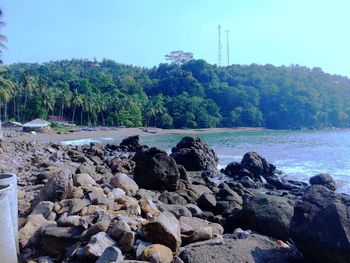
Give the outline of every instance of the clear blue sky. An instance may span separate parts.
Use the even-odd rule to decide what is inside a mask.
[[[173,50],[181,50],[193,52],[195,57],[204,59],[211,63],[217,63],[217,26],[221,23],[222,29],[230,29],[230,44],[231,62],[235,64],[248,64],[252,63],[282,65],[298,64],[313,67],[321,67],[327,72],[345,75],[350,75],[350,14],[350,1],[344,0],[175,0],[12,0],[0,0],[0,6],[3,10],[6,26],[0,31],[8,37],[8,50],[4,51],[3,59],[6,64],[17,62],[43,62],[52,60],[76,58],[110,58],[122,63],[151,67],[165,61],[164,55]],[[223,37],[223,56],[225,57],[225,42]]]

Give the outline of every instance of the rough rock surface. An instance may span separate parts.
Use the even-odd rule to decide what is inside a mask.
[[[258,194],[257,196],[249,197],[244,201],[243,208],[241,216],[242,223],[244,223],[247,228],[252,229],[260,233],[280,239],[284,240],[288,240],[290,236],[290,222],[293,215],[293,209],[294,203],[286,198],[282,197],[271,196],[264,194]]]
[[[178,220],[176,219],[174,215],[168,212],[164,212],[161,214],[152,221],[144,225],[142,229],[144,239],[154,243],[162,244],[168,247],[173,251],[178,251],[181,244],[181,237],[180,224]]]
[[[128,194],[133,195],[137,192],[139,188],[135,181],[125,174],[123,173],[117,173],[117,174],[113,176],[110,180],[110,183],[115,187],[120,188]]]
[[[134,155],[134,160],[136,163],[134,179],[140,188],[151,189],[166,189],[172,191],[176,190],[178,182],[180,175],[177,165],[174,159],[167,155],[163,149],[157,148],[142,148]]]
[[[45,186],[42,190],[40,194],[40,200],[43,201],[53,201],[51,202],[59,201],[66,198],[69,192],[71,187],[73,186],[73,182],[71,174],[67,171],[63,170],[62,171],[58,173],[51,176]]]
[[[175,159],[176,163],[180,164],[184,166],[186,170],[191,171],[195,171],[206,170],[211,169],[216,171],[218,163],[218,158],[215,152],[204,142],[200,138],[196,137],[184,137],[172,150],[171,156]]]
[[[309,181],[311,185],[320,185],[324,186],[333,191],[335,191],[337,187],[336,188],[336,184],[331,175],[326,173],[323,173],[319,174],[310,178]]]
[[[225,263],[229,262],[240,263],[287,263],[294,258],[291,251],[288,249],[284,249],[276,247],[276,242],[264,236],[258,235],[252,235],[245,239],[231,239],[227,238],[223,239],[217,239],[191,244],[184,247],[179,257],[186,263]]]
[[[276,167],[272,164],[267,162],[265,158],[261,157],[258,153],[254,152],[249,152],[244,155],[242,160],[241,163],[241,169],[245,169],[249,171],[254,176],[252,177],[257,178],[261,176],[267,177],[273,175],[276,169]]]
[[[291,231],[292,237],[298,247],[304,255],[310,262],[327,263],[350,263],[350,196],[346,195],[337,194],[323,186],[319,185],[312,185],[306,192],[301,201],[297,202],[294,209],[294,214],[291,223]]]

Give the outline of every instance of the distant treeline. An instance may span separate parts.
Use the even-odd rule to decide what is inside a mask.
[[[110,60],[104,60],[100,62],[83,60],[65,60],[40,64],[16,64],[9,66],[7,71],[0,74],[0,92],[1,120],[13,119],[24,122],[37,117],[46,118],[50,115],[63,116],[77,124],[88,125],[141,126],[153,126],[165,128],[197,128],[216,127],[261,126],[276,129],[320,128],[327,127],[350,127],[350,79],[341,76],[326,74],[319,68],[312,69],[298,66],[280,67],[269,65],[235,65],[224,67],[209,64],[203,60],[192,60],[184,64],[163,64],[149,69],[120,64]]]

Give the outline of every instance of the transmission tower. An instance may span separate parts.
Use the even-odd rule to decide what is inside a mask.
[[[218,29],[218,65],[221,66],[221,47],[222,49],[221,42],[221,27],[219,24]]]
[[[229,44],[229,30],[225,30],[226,34],[226,40],[227,44],[226,42],[227,46],[226,48],[227,56],[227,66],[231,65],[230,64],[230,59]]]

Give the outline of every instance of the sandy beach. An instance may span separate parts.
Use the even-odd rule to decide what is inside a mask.
[[[86,139],[118,138],[121,138],[133,135],[148,136],[153,136],[171,134],[188,134],[213,133],[236,132],[251,132],[263,130],[263,128],[255,128],[240,127],[236,128],[219,128],[197,129],[154,129],[155,133],[147,132],[140,128],[106,128],[89,131],[78,130],[74,132],[69,132],[61,134],[55,132],[47,133],[40,133],[34,134],[4,130],[3,131],[5,140],[6,139],[18,141],[28,141],[41,143],[54,142],[70,141]]]

